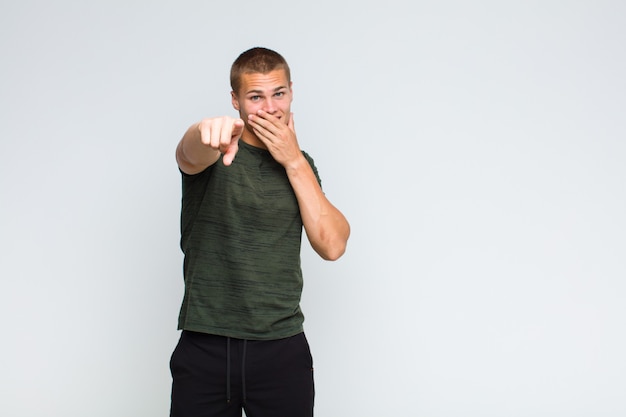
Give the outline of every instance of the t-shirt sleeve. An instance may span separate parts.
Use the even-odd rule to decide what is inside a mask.
[[[317,169],[314,162],[313,158],[307,153],[304,151],[302,151],[303,154],[309,163],[315,175],[320,186],[321,188],[322,186],[322,182]]]

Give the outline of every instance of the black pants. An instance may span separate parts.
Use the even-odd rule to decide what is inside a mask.
[[[243,340],[187,331],[183,331],[171,359],[170,366],[173,380],[172,389],[171,417],[241,417],[243,408],[247,417],[313,417],[314,388],[312,359],[308,343],[304,333],[284,339],[268,341]]]

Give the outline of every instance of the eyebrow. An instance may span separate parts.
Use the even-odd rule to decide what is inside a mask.
[[[254,93],[255,94],[262,94],[265,92],[261,90],[248,90],[250,91],[246,92],[246,95]],[[280,86],[273,89],[273,92],[277,92],[283,89],[285,89],[288,87],[284,86]]]

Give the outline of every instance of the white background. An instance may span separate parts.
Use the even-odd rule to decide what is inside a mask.
[[[174,159],[175,144],[189,125],[205,116],[235,114],[230,105],[228,79],[229,66],[241,51],[260,44],[283,53],[292,67],[295,99],[293,107],[300,144],[316,160],[327,196],[350,218],[352,234],[346,256],[333,264],[320,260],[307,245],[303,251],[305,327],[316,362],[317,417],[626,416],[626,166],[626,3],[618,1],[352,1],[278,2],[11,0],[0,4],[0,330],[0,411],[4,416],[139,417],[167,416],[169,407],[169,357],[178,337],[176,323],[183,287],[179,234],[180,180]]]

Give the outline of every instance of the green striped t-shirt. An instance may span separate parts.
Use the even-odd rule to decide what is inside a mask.
[[[227,167],[220,160],[201,173],[194,175],[182,175],[181,246],[184,256],[184,270],[185,290],[177,328],[244,339],[268,340],[288,337],[301,332],[304,318],[300,306],[303,281],[300,263],[300,251],[302,232],[302,222],[296,198],[283,167],[275,161],[269,151],[251,146],[240,140],[239,150],[233,163]],[[303,152],[319,181],[319,177],[312,159]]]

